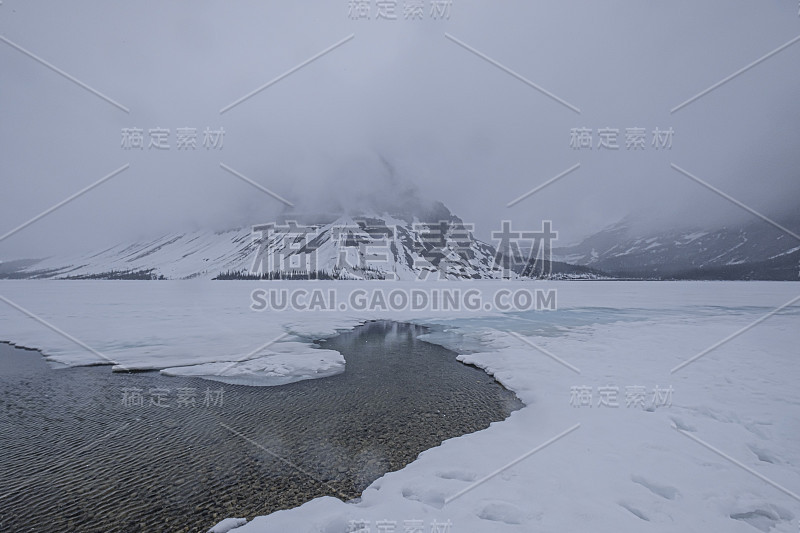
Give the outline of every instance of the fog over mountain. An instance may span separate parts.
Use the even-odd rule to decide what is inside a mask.
[[[487,241],[505,218],[522,228],[538,228],[542,219],[552,220],[561,245],[574,243],[630,215],[654,229],[746,223],[752,215],[672,168],[673,163],[767,216],[796,209],[800,191],[800,104],[800,43],[791,44],[680,109],[674,108],[794,39],[800,32],[796,2],[680,1],[645,5],[634,0],[557,2],[453,0],[447,19],[406,20],[399,3],[397,20],[353,20],[346,1],[279,2],[113,3],[80,0],[63,3],[7,0],[0,4],[0,66],[3,73],[0,131],[0,236],[126,165],[117,175],[0,242],[0,260],[95,249],[171,232],[246,227],[276,218],[288,208],[311,213],[423,209],[439,200],[476,228],[476,237]],[[580,128],[592,129],[593,149],[570,147],[571,132]],[[626,129],[643,128],[647,138],[643,150],[626,149]],[[196,149],[177,149],[178,128],[196,128]],[[598,133],[603,128],[617,129],[619,150],[600,148]],[[149,148],[150,129],[169,129],[169,149]],[[143,129],[144,148],[125,149],[124,128]],[[650,143],[655,129],[675,131],[671,148],[657,149]],[[578,164],[578,168],[511,207],[507,204]],[[204,130],[225,131],[221,147],[203,146]],[[239,176],[270,190],[273,197]]]

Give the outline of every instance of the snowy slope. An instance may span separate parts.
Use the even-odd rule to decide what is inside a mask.
[[[6,277],[24,278],[113,277],[111,273],[128,274],[140,273],[145,278],[164,276],[169,279],[211,278],[221,270],[242,267],[252,255],[255,247],[249,228],[219,233],[209,232],[197,232],[181,234],[169,234],[147,241],[130,244],[122,244],[100,251],[68,257],[51,257],[26,266],[11,273],[6,273]]]
[[[742,225],[717,228],[641,232],[632,220],[623,220],[585,239],[580,244],[554,249],[554,257],[573,264],[590,266],[615,275],[639,277],[673,277],[691,279],[772,279],[795,280],[800,277],[800,240],[789,234],[761,220],[755,219]],[[796,233],[800,233],[800,216],[781,217],[778,222]]]

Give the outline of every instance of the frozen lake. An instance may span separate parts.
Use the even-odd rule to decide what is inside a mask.
[[[798,350],[800,343],[800,285],[792,282],[481,282],[477,283],[223,282],[1,281],[0,339],[40,349],[55,366],[105,364],[101,367],[68,370],[116,379],[168,379],[162,374],[113,374],[109,365],[138,369],[159,369],[178,374],[220,372],[219,381],[197,381],[226,389],[225,409],[235,406],[237,386],[226,383],[248,380],[261,386],[296,378],[298,390],[313,390],[349,372],[322,379],[355,363],[324,343],[315,349],[313,342],[374,319],[434,326],[421,338],[456,351],[460,360],[484,369],[526,405],[480,431],[434,443],[406,466],[376,478],[353,503],[326,494],[296,507],[255,518],[235,532],[256,533],[276,531],[341,532],[358,530],[358,524],[394,524],[397,531],[416,526],[452,533],[494,531],[708,531],[796,533],[800,512],[800,406]],[[497,290],[536,286],[557,290],[557,311],[437,310],[253,311],[250,292],[262,287],[335,289],[343,302],[351,292],[389,286],[393,291],[473,287],[488,297]],[[253,462],[263,450],[221,427],[221,464]],[[336,419],[359,407],[314,405]],[[129,439],[120,431],[98,444],[117,447]],[[183,480],[191,469],[178,458],[172,474]],[[223,498],[218,518],[238,516]],[[210,492],[198,497],[207,507],[219,504]],[[121,393],[117,388],[106,400],[118,407]],[[432,369],[423,364],[415,373],[421,377]],[[142,507],[142,516],[159,508],[151,504]],[[641,401],[631,401],[633,389],[642,391]],[[165,460],[158,468],[169,471],[173,463]],[[210,416],[214,409],[198,410],[198,416]],[[170,498],[158,498],[158,505],[170,505]]]

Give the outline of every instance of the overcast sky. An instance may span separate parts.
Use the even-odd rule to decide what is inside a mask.
[[[642,1],[564,0],[452,0],[447,20],[434,20],[428,0],[421,20],[404,19],[405,0],[397,0],[396,20],[376,19],[377,1],[372,0],[370,19],[352,20],[348,0],[303,1],[111,2],[4,0],[0,6],[0,36],[27,52],[0,41],[0,236],[128,163],[128,169],[0,243],[0,258],[40,256],[76,248],[93,248],[167,232],[198,228],[222,229],[267,222],[285,206],[220,167],[220,162],[308,212],[358,206],[419,194],[420,201],[440,200],[465,221],[475,223],[477,236],[486,240],[505,218],[531,230],[550,218],[564,245],[630,215],[644,216],[651,225],[712,225],[753,217],[673,169],[673,163],[768,216],[797,207],[800,186],[800,41],[790,46],[675,112],[670,110],[800,35],[797,0]],[[222,114],[224,108],[338,42],[340,46]],[[125,150],[121,145],[123,127],[144,129],[144,150]],[[570,148],[572,128],[592,129],[594,149]],[[150,128],[169,128],[169,150],[148,149]],[[645,150],[626,150],[626,128],[646,129]],[[177,150],[177,128],[196,128],[196,150]],[[506,204],[577,164],[581,167],[510,208]],[[600,128],[617,128],[619,150],[597,148]],[[33,59],[31,53],[127,109],[128,113]],[[651,145],[653,129],[673,130],[672,149],[657,149]],[[202,147],[204,129],[225,130],[222,149]],[[495,65],[490,59],[552,94],[552,98]]]

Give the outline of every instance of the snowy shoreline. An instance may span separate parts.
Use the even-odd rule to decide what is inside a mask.
[[[777,487],[800,493],[800,399],[796,350],[800,310],[789,307],[672,374],[670,370],[786,303],[800,288],[793,283],[546,283],[559,291],[559,311],[509,315],[495,312],[408,314],[400,312],[334,314],[295,313],[255,314],[246,307],[248,290],[259,284],[145,283],[21,281],[0,283],[0,294],[73,335],[115,361],[174,366],[230,361],[287,332],[280,341],[302,345],[373,318],[446,325],[474,342],[458,360],[482,368],[519,397],[527,406],[486,430],[453,439],[423,453],[414,462],[375,481],[354,505],[328,497],[251,521],[234,531],[346,531],[360,520],[373,531],[423,524],[425,531],[450,524],[448,531],[675,531],[796,531],[800,502]],[[0,305],[0,339],[41,347],[51,361],[84,364],[98,358],[10,307]],[[626,406],[625,389],[632,386],[672,388],[671,405],[649,410]],[[447,504],[447,499],[579,423],[578,428]],[[598,406],[599,390],[618,387],[618,407]],[[593,390],[592,406],[572,406],[574,387]],[[196,323],[205,315],[221,318],[212,327]],[[428,340],[456,349],[449,341],[433,336]],[[702,443],[740,462],[735,465]],[[740,465],[772,480],[772,486]],[[475,285],[488,291],[494,282]]]
[[[690,346],[700,340],[697,351],[718,341],[730,330],[749,324],[761,315],[741,315],[732,321],[710,316],[689,325],[682,319],[600,327],[583,337],[536,339],[540,348],[563,355],[581,368],[581,375],[571,379],[569,370],[528,350],[511,335],[496,332],[492,351],[458,356],[461,361],[479,366],[520,397],[527,406],[486,430],[449,440],[423,454],[403,470],[386,474],[365,491],[359,504],[346,504],[333,498],[319,498],[298,508],[257,518],[236,532],[249,533],[282,530],[325,532],[358,530],[380,532],[379,526],[398,528],[418,524],[436,531],[660,531],[795,531],[800,502],[681,434],[676,427],[712,446],[790,491],[800,487],[800,456],[794,444],[799,436],[800,399],[792,384],[797,378],[796,362],[786,352],[798,320],[798,312],[777,318],[759,334],[770,338],[767,354],[795,366],[771,368],[762,373],[752,371],[748,355],[756,341],[732,343],[696,365],[703,374],[714,376],[713,365],[727,364],[733,377],[725,379],[738,389],[677,374],[673,382],[655,381],[669,375],[669,364],[680,361],[664,347],[681,335],[685,336],[673,345],[687,355],[693,354]],[[652,410],[626,408],[622,396],[619,408],[570,407],[570,386],[590,384],[596,389],[609,383],[675,386],[673,405]],[[651,350],[647,363],[657,370],[648,382],[636,369],[620,371],[603,356],[616,355],[621,345],[631,350]],[[534,450],[543,443],[574,428],[579,423],[577,430],[471,490],[474,483]],[[781,386],[770,399],[760,389],[765,381]],[[644,334],[631,336],[631,326],[643,334],[656,328],[664,334],[647,340]],[[579,356],[590,341],[594,352]],[[470,492],[448,502],[466,488]]]

